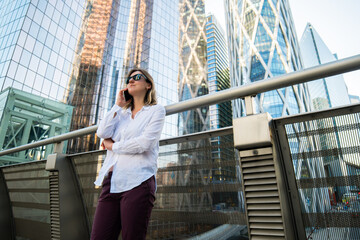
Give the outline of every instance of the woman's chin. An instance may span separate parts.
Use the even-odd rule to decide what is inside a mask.
[[[128,91],[130,95],[134,96],[139,95],[143,94],[140,92],[142,91],[138,91],[135,89],[130,89],[132,90],[129,89]]]

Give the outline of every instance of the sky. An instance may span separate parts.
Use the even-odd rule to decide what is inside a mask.
[[[289,2],[297,34],[298,40],[300,39],[307,23],[311,23],[331,52],[336,53],[339,59],[345,58],[360,54],[360,0],[288,0]],[[214,14],[225,30],[224,0],[205,0],[206,12],[210,12]],[[360,96],[360,70],[344,74],[344,79],[347,85],[349,94]]]

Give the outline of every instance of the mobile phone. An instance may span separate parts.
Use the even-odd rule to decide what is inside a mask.
[[[128,90],[125,90],[124,93],[125,100],[128,101],[131,99],[132,99],[132,97],[129,93]]]

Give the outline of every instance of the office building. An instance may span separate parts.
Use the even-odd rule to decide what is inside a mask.
[[[309,90],[312,105],[315,110],[320,110],[339,106],[349,104],[350,102],[346,84],[342,75],[337,75],[330,77],[321,79],[310,82],[307,83]],[[326,45],[312,25],[308,23],[304,31],[300,41],[300,48],[302,55],[304,66],[304,68],[308,68],[337,60],[337,56],[331,53],[331,52]]]
[[[351,103],[346,84],[342,74],[325,78],[306,83],[308,84],[309,90],[312,105],[314,110],[322,110],[335,107],[343,106]],[[343,149],[356,147],[348,140],[349,138],[359,140],[360,138],[359,131],[347,127],[352,124],[349,120],[342,117],[335,117],[330,119],[317,121],[316,129],[338,128],[343,129],[347,129],[346,131],[332,132],[320,135],[316,143],[318,147],[323,150],[332,149]],[[337,56],[332,53],[315,29],[314,26],[308,23],[300,41],[300,47],[305,69],[337,60]],[[325,156],[315,161],[320,163],[317,167],[319,170],[320,177],[342,177],[355,174],[358,167],[357,158],[356,154],[352,154],[344,150],[336,156]],[[336,192],[341,195],[348,191],[344,188],[337,186],[328,190],[332,193]],[[303,166],[304,170],[308,167]]]
[[[222,29],[214,15],[208,15],[207,18],[206,28],[207,48],[207,79],[209,87],[209,93],[214,93],[226,89],[230,88],[229,64],[227,43],[225,39],[225,33],[223,29]],[[214,105],[210,106],[210,129],[216,129],[221,128],[232,125],[232,119],[231,102],[225,102],[227,103]]]
[[[259,0],[255,1],[247,0],[225,0],[225,7],[227,23],[227,29],[229,45],[230,71],[230,75],[232,87],[244,85],[259,81],[302,69],[302,65],[299,48],[291,12],[288,1],[281,1]],[[269,112],[272,117],[276,117],[308,111],[310,107],[307,91],[303,84],[302,84],[258,94],[255,99],[256,107],[258,112]],[[233,112],[234,118],[240,117],[245,115],[244,102],[236,99],[233,103]]]
[[[179,3],[179,40],[178,44],[179,54],[178,77],[178,91],[179,101],[183,101],[205,95],[209,93],[207,78],[207,65],[206,52],[207,50],[205,28],[206,23],[205,4],[205,0],[181,0]],[[183,142],[178,144],[178,150],[187,154],[178,154],[178,165],[185,165],[202,164],[209,161],[211,155],[209,139],[199,139],[201,140]],[[209,130],[209,107],[202,107],[179,113],[179,135],[189,134]],[[180,210],[209,209],[212,201],[211,197],[205,193],[196,196],[190,193],[183,194],[179,193],[177,195],[180,200],[176,204]],[[178,182],[184,185],[200,185],[210,182],[209,173],[212,171],[208,169],[190,169],[185,171],[181,171],[177,174]]]
[[[72,60],[76,50],[77,40],[80,31],[81,21],[81,14],[84,9],[84,4],[77,1],[52,1],[50,2],[42,0],[36,1],[19,1],[2,1],[0,9],[0,91],[10,87],[32,93],[36,95],[59,101],[63,101],[64,96],[70,75]]]
[[[230,88],[229,64],[227,43],[225,39],[225,31],[222,29],[214,15],[210,14],[207,18],[206,28],[207,46],[207,70],[208,68],[207,78],[209,86],[209,94]],[[226,127],[232,125],[232,114],[231,101],[209,106],[210,114],[210,129],[217,129]],[[219,137],[211,138],[212,153],[211,153],[213,162],[219,163],[226,160],[233,159],[234,155],[234,152],[224,146],[232,142],[232,136],[223,136]],[[227,181],[235,178],[234,172],[230,170],[229,172],[225,169],[213,170],[212,180],[213,182],[222,181]]]
[[[227,43],[225,37],[226,36],[225,32],[221,27],[218,21],[214,15],[210,14],[207,17],[207,22],[205,27],[207,40],[207,70],[208,68],[207,78],[209,86],[209,94],[230,88],[228,49]],[[211,138],[211,162],[220,165],[226,165],[228,161],[233,161],[235,156],[233,145],[233,136],[230,135]],[[232,126],[232,110],[231,101],[209,106],[210,129],[217,129]],[[237,178],[236,167],[229,165],[212,169],[211,182],[213,184],[217,184],[235,182]],[[238,192],[221,192],[212,194],[213,209],[224,209],[238,206]]]
[[[74,56],[77,49],[79,32],[81,32],[82,16],[85,6],[84,1],[70,1],[18,0],[14,1],[0,1],[0,91],[4,91],[9,88],[14,89],[10,91],[18,93],[17,96],[24,95],[34,103],[32,108],[29,105],[27,113],[28,117],[22,122],[29,122],[31,114],[44,121],[37,123],[33,122],[33,125],[41,132],[46,131],[53,123],[57,118],[55,113],[61,109],[61,104],[54,104],[54,102],[60,102],[67,103],[65,97],[67,89],[68,90]],[[41,106],[41,101],[50,102],[53,109],[48,109],[44,108],[42,117],[36,106]],[[50,152],[51,146],[48,146],[41,150],[41,160]],[[14,128],[20,130],[21,126],[15,122],[12,122]],[[3,120],[9,118],[11,114],[8,112],[3,116]],[[69,128],[64,128],[59,132],[69,131]],[[69,121],[64,126],[68,127]],[[39,96],[44,100],[38,100]],[[51,121],[51,115],[55,116]],[[27,159],[39,159],[31,157]],[[71,117],[71,113],[66,118]],[[18,110],[13,109],[15,113]],[[59,134],[58,130],[55,134]]]
[[[178,6],[176,0],[169,5],[163,1],[102,1],[98,0],[90,1],[54,1],[36,0],[22,1],[1,1],[0,14],[0,91],[10,87],[74,106],[70,130],[78,129],[97,124],[109,108],[114,104],[118,90],[124,86],[123,77],[130,68],[136,66],[145,68],[154,76],[160,104],[166,105],[177,102],[178,42]],[[99,143],[95,135],[89,135],[69,141],[68,152],[79,152],[97,149]],[[167,117],[163,136],[177,136],[177,115]]]
[[[180,5],[179,38],[179,73],[178,77],[179,91],[179,101],[183,101],[207,94],[209,93],[207,78],[206,39],[205,28],[206,20],[204,0],[181,0]],[[208,107],[203,107],[191,110],[179,114],[179,134],[185,134],[209,130]]]

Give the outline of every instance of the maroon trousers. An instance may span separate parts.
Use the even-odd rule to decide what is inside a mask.
[[[128,191],[120,193],[110,193],[110,183],[112,172],[108,176],[103,182],[102,188],[95,214],[94,219],[91,236],[91,240],[117,240],[121,231],[122,234],[122,240],[127,240],[146,239],[146,233],[152,209],[154,205],[155,197],[155,180],[154,176],[145,181],[140,185]]]

